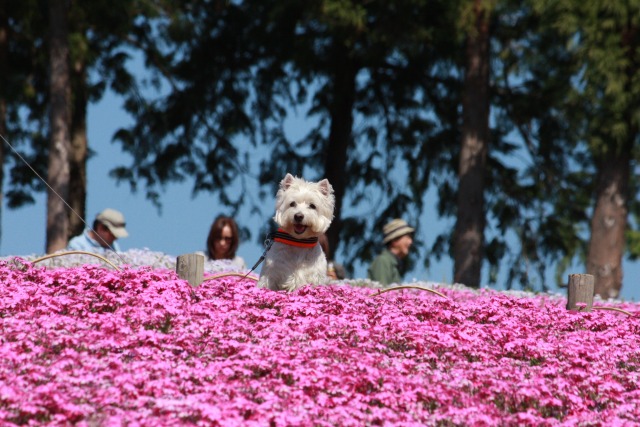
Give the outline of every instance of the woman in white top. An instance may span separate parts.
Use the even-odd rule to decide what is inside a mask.
[[[235,254],[239,245],[239,233],[237,225],[233,218],[221,215],[216,218],[211,226],[207,241],[207,255],[210,260],[230,260],[231,263],[241,268],[245,269],[246,265],[243,259]]]

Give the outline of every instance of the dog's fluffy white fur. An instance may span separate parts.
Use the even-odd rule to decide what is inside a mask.
[[[332,186],[327,179],[316,182],[309,182],[288,173],[280,183],[280,187],[276,197],[276,211],[273,219],[281,228],[293,237],[301,239],[317,237],[326,232],[333,219],[335,199]],[[325,256],[319,244],[311,248],[302,248],[278,242],[274,242],[271,248],[267,253],[257,286],[277,290],[293,291],[307,284],[322,284],[327,282],[327,264]]]

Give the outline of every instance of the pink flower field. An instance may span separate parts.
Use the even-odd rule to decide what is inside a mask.
[[[374,289],[338,284],[321,287],[309,286],[293,293],[275,292],[256,288],[254,281],[233,276],[208,281],[194,290],[169,269],[124,267],[121,271],[94,265],[52,269],[24,261],[1,261],[0,425],[155,426],[201,425],[206,426],[495,426],[632,426],[640,421],[640,321],[638,304],[618,303],[614,306],[635,314],[630,316],[615,311],[567,312],[565,299],[551,296],[517,296],[488,290],[477,292],[439,287],[448,299],[421,290],[397,290],[380,294]]]

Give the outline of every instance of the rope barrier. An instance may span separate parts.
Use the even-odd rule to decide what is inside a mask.
[[[224,277],[232,276],[236,276],[253,280],[257,282],[259,278],[253,275],[243,274],[244,273],[230,272],[226,272],[224,273],[220,273],[204,277],[203,282],[203,283],[206,281],[213,280]]]
[[[81,251],[69,251],[47,255],[36,259],[30,262],[34,264],[47,259],[54,258],[60,256],[75,254],[80,254],[93,256],[98,258],[102,260],[106,263],[110,265],[114,268],[119,271],[121,270],[119,267],[112,263],[107,259],[97,254],[91,252]]]
[[[608,307],[599,306],[595,307],[592,307],[592,310],[605,310],[619,312],[625,314],[629,316],[637,316],[637,315],[622,309],[614,307]]]
[[[417,289],[433,293],[442,297],[446,299],[450,299],[448,297],[441,293],[432,289],[418,286],[414,285],[400,285],[402,286],[397,286],[389,288],[382,290],[378,290],[378,292],[371,296],[377,296],[383,293],[385,293],[391,291],[405,289]]]

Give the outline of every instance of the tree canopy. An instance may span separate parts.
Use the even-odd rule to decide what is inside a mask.
[[[453,256],[457,241],[463,262],[466,244],[454,229],[446,230],[427,246],[430,220],[423,215],[426,192],[437,191],[439,216],[456,220],[473,211],[479,249],[472,252],[485,272],[482,282],[496,283],[499,271],[507,271],[507,287],[548,289],[548,267],[555,266],[558,282],[568,264],[582,262],[599,277],[600,295],[616,295],[621,284],[621,257],[639,255],[637,185],[633,172],[638,134],[637,5],[626,2],[475,1],[413,0],[386,1],[320,0],[162,1],[134,0],[123,2],[69,3],[70,63],[73,72],[71,129],[81,137],[86,105],[101,98],[107,89],[119,94],[134,123],[113,135],[132,161],[113,170],[112,175],[161,206],[163,188],[171,182],[189,181],[194,193],[209,192],[234,212],[246,208],[259,213],[286,172],[312,179],[328,178],[336,191],[336,218],[328,233],[331,248],[347,266],[371,260],[377,251],[381,225],[395,217],[403,217],[418,228],[413,261],[429,266],[433,258]],[[47,51],[50,29],[39,0],[24,2],[7,1],[2,5],[9,37],[5,46],[9,66],[2,68],[5,131],[39,172],[47,170],[47,135],[51,130]],[[44,188],[10,152],[3,161],[11,167],[5,192],[11,208],[32,201],[32,193]],[[481,130],[467,125],[469,116],[486,123],[486,155],[467,181],[458,175],[466,140]],[[480,28],[485,28],[487,73],[483,80],[469,80],[471,48]],[[82,167],[91,151],[91,142],[78,139],[71,151],[79,174],[70,181],[80,188],[75,200],[82,201]],[[291,133],[291,121],[304,121],[305,128]],[[136,60],[141,62],[145,73],[133,72]],[[255,232],[261,238],[269,223]],[[483,204],[473,204],[481,192]],[[474,97],[484,89],[486,97]]]

